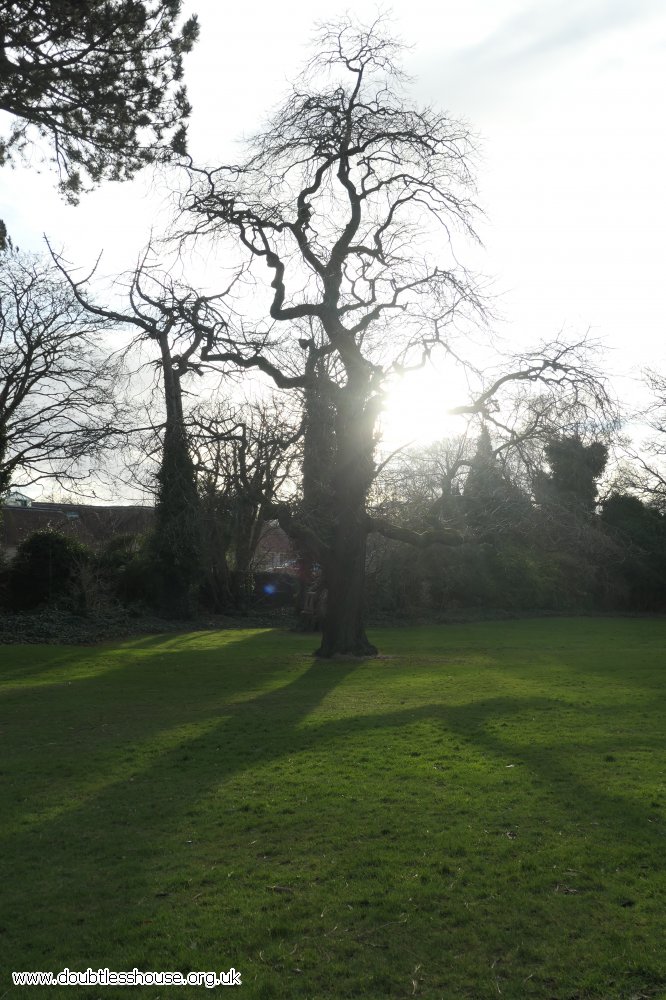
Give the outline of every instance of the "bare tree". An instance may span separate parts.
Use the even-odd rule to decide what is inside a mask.
[[[121,329],[133,329],[137,332],[132,344],[151,343],[157,347],[158,355],[151,363],[159,369],[163,385],[164,429],[176,433],[184,429],[183,395],[185,383],[195,376],[201,377],[210,366],[201,360],[202,349],[213,342],[225,343],[224,334],[226,324],[219,312],[219,303],[228,293],[234,281],[223,292],[212,295],[201,294],[179,280],[159,263],[152,244],[145,250],[133,271],[114,282],[116,288],[124,286],[125,308],[115,308],[97,303],[92,285],[99,263],[85,276],[77,279],[64,257],[55,251],[47,241],[54,263],[69,286],[72,295],[82,310],[98,320]]]
[[[208,514],[208,534],[218,543],[209,545],[209,556],[217,549],[217,562],[210,566],[214,594],[223,589],[225,575],[230,579],[231,599],[241,610],[247,606],[251,593],[253,560],[265,525],[271,517],[282,488],[290,482],[293,467],[298,456],[294,446],[301,432],[283,401],[267,398],[237,407],[209,402],[197,406],[188,417],[198,480],[204,506],[204,518]]]
[[[104,324],[84,310],[51,262],[34,255],[8,252],[0,255],[0,492],[13,482],[23,487],[46,479],[69,483],[86,478],[102,453],[123,429],[116,391],[123,361],[111,356],[103,338]]]
[[[118,326],[138,330],[135,343],[150,343],[158,348],[158,357],[154,362],[160,373],[163,419],[147,428],[149,434],[158,436],[159,468],[155,477],[156,523],[149,543],[158,577],[155,599],[164,612],[187,617],[195,612],[202,567],[201,523],[196,478],[183,402],[186,381],[204,374],[206,367],[200,357],[202,345],[223,334],[225,326],[217,311],[217,303],[227,292],[209,296],[198,294],[157,266],[150,246],[128,279],[126,310],[115,309],[95,303],[90,288],[92,274],[78,280],[73,277],[60,256],[52,252],[56,264],[69,283],[72,293],[80,307],[93,317]]]
[[[472,279],[456,262],[451,243],[455,229],[474,239],[472,181],[468,163],[473,144],[466,126],[434,111],[410,109],[403,98],[395,58],[400,47],[376,24],[366,32],[345,21],[321,29],[317,52],[290,97],[254,141],[245,163],[209,171],[193,170],[193,183],[185,202],[186,223],[192,235],[226,234],[238,242],[250,267],[266,266],[271,289],[268,313],[274,324],[309,322],[312,334],[303,340],[304,362],[300,375],[287,374],[276,359],[271,327],[264,331],[259,349],[205,350],[205,357],[267,372],[281,388],[309,389],[311,398],[328,398],[331,409],[331,461],[324,484],[333,514],[308,539],[323,568],[328,590],[328,606],[320,654],[374,652],[361,621],[367,531],[384,527],[369,518],[364,504],[375,474],[374,450],[385,379],[400,366],[418,364],[461,312],[481,314],[481,303]],[[336,378],[306,362],[329,354],[337,360]],[[429,249],[435,240],[446,249],[437,261]],[[309,526],[293,524],[292,530],[304,536]]]
[[[375,452],[377,425],[388,377],[424,363],[435,348],[461,359],[457,345],[486,316],[477,283],[458,262],[454,240],[474,241],[473,139],[466,125],[434,110],[409,107],[396,63],[400,47],[379,22],[364,30],[345,20],[320,28],[315,54],[288,98],[250,143],[245,161],[211,170],[191,167],[192,184],[183,201],[182,239],[209,237],[237,248],[258,286],[252,302],[265,303],[267,317],[247,335],[248,318],[233,348],[206,343],[203,358],[265,373],[281,388],[304,393],[306,412],[304,491],[302,504],[279,507],[282,523],[322,566],[329,597],[319,655],[373,654],[362,620],[366,540],[371,531],[418,545],[459,542],[458,533],[442,528],[418,532],[369,513],[366,502],[377,471]],[[471,413],[491,413],[493,398],[509,380],[576,382],[580,371],[558,349],[497,377],[463,409]],[[303,351],[300,372],[282,360],[290,332]]]
[[[622,470],[616,486],[638,494],[645,502],[663,513],[666,513],[666,376],[654,370],[647,370],[644,374],[647,387],[651,395],[651,401],[645,411],[638,415],[641,422],[647,426],[648,436],[639,449],[627,443],[626,450],[630,461]]]

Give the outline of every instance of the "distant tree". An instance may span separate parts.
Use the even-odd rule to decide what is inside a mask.
[[[51,145],[50,160],[60,175],[60,187],[70,201],[75,202],[85,182],[95,185],[104,178],[115,180],[131,178],[139,168],[172,151],[185,151],[185,122],[190,110],[182,80],[182,57],[192,46],[198,35],[197,17],[190,17],[180,29],[177,25],[182,0],[5,0],[0,11],[0,108],[15,119],[9,134],[0,144],[0,162],[7,162],[41,138]]]
[[[440,610],[453,606],[478,606],[508,608],[564,608],[598,602],[604,587],[610,595],[613,546],[599,525],[579,516],[550,490],[546,494],[545,446],[577,424],[608,441],[617,424],[616,404],[606,394],[600,372],[595,370],[594,353],[583,340],[576,345],[550,344],[552,368],[538,376],[539,365],[532,356],[506,381],[490,378],[491,395],[477,394],[481,412],[474,403],[454,409],[472,416],[465,435],[397,453],[383,470],[373,492],[375,505],[395,521],[414,528],[419,523],[456,529],[465,540],[462,548],[406,554],[390,544],[374,541],[371,547],[371,597],[375,611],[410,605]],[[542,507],[533,504],[535,485]],[[474,431],[480,417],[483,422],[475,440]]]
[[[545,448],[545,456],[550,467],[550,474],[543,479],[544,498],[574,512],[590,514],[594,512],[597,497],[598,481],[605,469],[608,458],[608,446],[600,441],[593,441],[586,445],[578,435],[572,436],[561,436],[548,442]]]
[[[205,368],[199,356],[200,348],[219,319],[214,305],[220,296],[200,295],[157,266],[150,246],[128,279],[126,309],[114,309],[99,304],[91,297],[90,276],[77,281],[68,271],[61,257],[52,251],[53,258],[80,308],[97,321],[122,328],[137,330],[134,346],[149,344],[158,355],[150,360],[159,374],[158,382],[161,399],[146,431],[152,448],[159,456],[154,484],[156,499],[155,524],[148,540],[148,552],[155,570],[156,592],[151,597],[165,614],[187,618],[195,613],[202,572],[201,512],[189,432],[185,416],[183,398],[187,381],[203,373]]]
[[[529,500],[507,474],[507,468],[501,464],[497,449],[493,445],[488,428],[483,424],[476,443],[476,451],[470,462],[463,489],[464,507],[464,516],[475,535],[483,537],[487,540],[509,532],[517,527],[520,521],[530,510]]]
[[[663,610],[666,606],[666,515],[659,509],[642,501],[639,497],[630,494],[614,492],[604,500],[601,510],[601,521],[604,526],[620,544],[614,568],[617,576],[624,581],[627,592],[624,602],[634,609],[647,610]]]
[[[103,344],[103,325],[84,311],[53,264],[37,256],[10,251],[0,254],[0,494],[13,482],[22,487],[46,479],[69,483],[86,476],[119,429],[120,413],[115,391],[123,365],[118,359],[110,358]]]
[[[223,594],[227,585],[230,598],[237,608],[246,609],[253,591],[253,564],[263,529],[272,516],[274,505],[295,464],[297,453],[294,446],[300,435],[300,429],[282,403],[274,398],[234,407],[212,401],[200,404],[188,416],[198,483],[204,511],[204,531],[208,540],[205,555],[212,592]]]
[[[646,384],[651,396],[649,404],[645,410],[639,414],[641,424],[647,426],[649,434],[639,447],[627,445],[629,464],[624,470],[623,478],[624,484],[631,492],[637,494],[650,506],[666,514],[666,375],[653,370],[647,370],[644,374]]]
[[[436,441],[424,446],[413,445],[388,456],[380,467],[370,500],[377,513],[409,526],[447,524],[462,529],[464,525],[462,505],[462,488],[474,455],[473,431],[469,426],[464,433]]]

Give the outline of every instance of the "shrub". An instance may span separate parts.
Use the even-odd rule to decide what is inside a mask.
[[[34,533],[21,543],[8,572],[8,603],[13,610],[29,610],[42,606],[59,606],[78,611],[85,610],[82,586],[82,570],[91,560],[91,553],[87,546],[72,538],[49,528]]]

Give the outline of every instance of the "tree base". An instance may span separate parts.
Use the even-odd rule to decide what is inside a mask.
[[[339,657],[361,658],[370,657],[374,657],[378,655],[378,648],[371,643],[364,636],[351,643],[337,643],[323,640],[321,646],[314,651],[314,655],[319,658],[328,659]]]

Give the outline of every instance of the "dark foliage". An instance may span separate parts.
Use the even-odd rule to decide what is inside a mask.
[[[186,437],[176,429],[165,434],[162,462],[157,478],[158,486],[155,514],[155,528],[148,540],[147,555],[154,572],[155,592],[150,596],[161,612],[167,615],[187,618],[196,614],[199,589],[202,577],[201,518],[193,464]]]
[[[17,611],[34,609],[43,606],[60,606],[72,610],[82,610],[84,599],[81,586],[81,569],[91,558],[91,551],[79,542],[56,531],[48,529],[34,533],[21,544],[8,572],[8,601],[11,609]]]
[[[436,548],[419,552],[382,539],[371,541],[368,596],[371,613],[406,615],[440,614],[463,608],[498,609],[517,612],[550,611],[662,611],[666,605],[666,523],[660,512],[628,494],[613,494],[596,513],[597,482],[606,462],[607,446],[598,440],[585,443],[575,436],[550,439],[544,443],[534,497],[512,477],[512,465],[498,462],[499,449],[484,429],[470,458],[452,445],[417,452],[406,460],[407,477],[398,475],[388,500],[406,523],[424,516],[424,509],[443,523],[455,524],[466,541],[459,548]],[[446,460],[454,460],[447,474]],[[547,461],[551,473],[543,471]]]
[[[592,512],[596,503],[598,479],[604,471],[608,457],[608,447],[597,440],[586,445],[578,436],[563,436],[552,440],[546,445],[545,454],[552,473],[544,481],[544,499],[574,510]]]
[[[666,609],[666,518],[663,513],[632,495],[616,493],[610,496],[602,506],[601,519],[604,526],[618,540],[623,554],[616,567],[616,571],[625,588],[621,596],[622,603],[630,609],[662,611]]]
[[[156,591],[154,571],[146,552],[146,538],[133,534],[121,534],[111,538],[97,556],[96,564],[102,584],[111,605],[120,605],[137,609],[149,606],[151,597]]]
[[[3,4],[0,13],[0,108],[14,118],[10,134],[0,145],[0,163],[25,150],[35,135],[46,139],[51,146],[50,158],[59,172],[60,186],[70,200],[75,202],[85,180],[97,184],[101,179],[121,180],[132,177],[139,168],[172,150],[183,152],[185,144],[185,120],[190,111],[182,81],[182,55],[190,50],[199,32],[196,17],[192,17],[179,29],[177,25],[182,0],[12,0]]]

